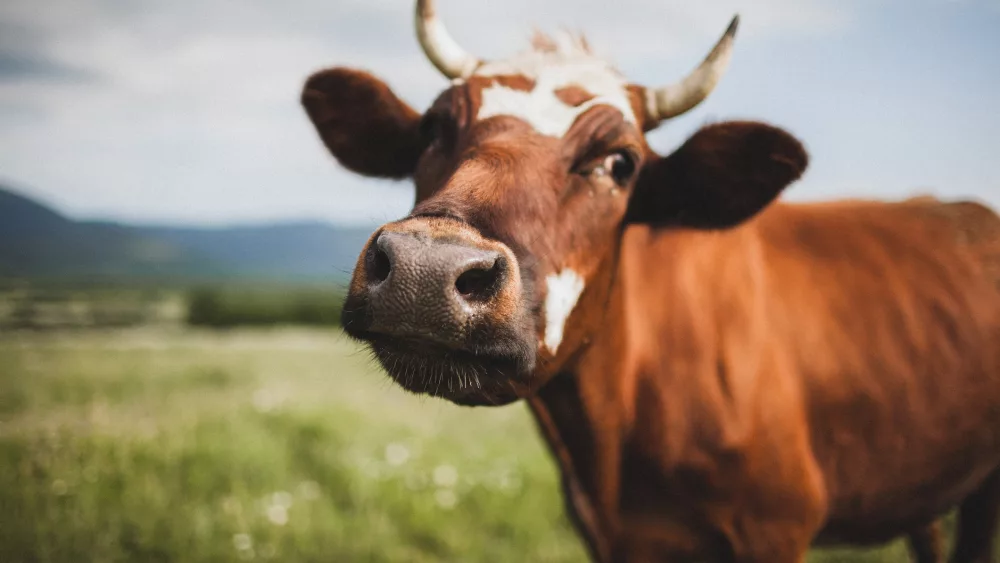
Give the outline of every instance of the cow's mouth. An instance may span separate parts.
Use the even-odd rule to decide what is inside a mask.
[[[359,338],[368,344],[373,356],[396,383],[410,392],[443,398],[460,405],[473,406],[491,405],[498,406],[510,403],[525,395],[528,389],[529,369],[525,359],[515,354],[506,354],[488,350],[476,351],[448,348],[432,342],[373,334],[369,333]]]

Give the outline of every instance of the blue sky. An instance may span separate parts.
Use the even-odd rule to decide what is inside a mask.
[[[402,216],[413,202],[408,184],[361,179],[344,171],[325,153],[297,103],[303,79],[320,66],[346,65],[374,70],[417,108],[423,109],[446,83],[421,55],[412,31],[412,2],[405,0],[7,0],[0,5],[0,179],[75,216],[147,222],[212,225],[314,217],[349,224],[370,224]],[[1000,0],[644,0],[438,0],[440,14],[455,36],[470,52],[496,59],[524,48],[534,26],[547,31],[563,26],[584,31],[597,51],[610,57],[635,83],[654,84],[673,81],[695,66],[737,11],[743,18],[730,70],[713,96],[694,111],[663,126],[649,137],[655,149],[667,153],[706,121],[734,118],[763,120],[787,128],[805,142],[813,158],[809,172],[785,196],[793,201],[852,197],[899,198],[922,192],[948,198],[971,197],[1000,207]]]

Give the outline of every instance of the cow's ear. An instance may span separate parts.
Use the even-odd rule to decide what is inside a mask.
[[[343,166],[357,173],[369,176],[393,178],[404,178],[412,174],[425,145],[419,126],[420,115],[397,97],[384,82],[366,72],[343,68],[335,68],[314,73],[306,82],[301,97],[301,103],[327,148]]]
[[[733,121],[709,125],[702,128],[671,155],[648,162],[643,168],[630,201],[626,221],[661,226],[682,226],[698,228],[716,229],[734,226],[752,217],[774,200],[782,190],[801,176],[808,163],[807,152],[798,140],[783,130],[762,123]]]

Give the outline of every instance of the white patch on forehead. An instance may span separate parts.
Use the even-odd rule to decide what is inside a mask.
[[[484,77],[511,75],[521,75],[536,81],[533,90],[528,92],[495,84],[483,89],[481,105],[476,118],[480,120],[499,115],[513,116],[526,121],[539,133],[559,138],[565,135],[577,117],[595,105],[606,104],[619,110],[627,122],[637,124],[627,89],[628,82],[606,62],[586,52],[559,49],[559,51],[532,51],[511,59],[484,64],[473,75]],[[578,106],[567,105],[554,94],[558,89],[576,85],[586,90],[595,97]]]
[[[542,342],[553,356],[561,343],[564,333],[565,325],[579,298],[585,286],[583,279],[573,269],[566,269],[558,274],[549,275],[546,279],[547,293],[544,306],[545,322],[545,330]]]

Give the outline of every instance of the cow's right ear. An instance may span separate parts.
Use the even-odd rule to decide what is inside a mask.
[[[800,177],[808,165],[808,155],[801,142],[784,130],[760,122],[730,121],[704,126],[670,155],[650,161],[643,167],[629,202],[626,222],[648,224],[654,226],[674,226],[713,229],[729,228],[748,220],[772,202],[790,184]]]
[[[362,175],[400,179],[412,175],[418,160],[426,145],[419,126],[421,116],[408,105],[397,97],[384,82],[366,72],[343,68],[334,68],[315,73],[306,81],[301,97],[301,103],[324,143],[337,160],[346,168]]]

